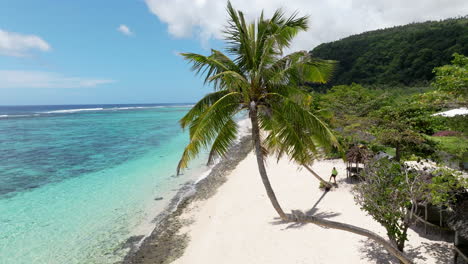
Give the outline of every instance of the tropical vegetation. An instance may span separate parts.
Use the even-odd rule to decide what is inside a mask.
[[[331,86],[340,84],[349,85],[354,82],[365,85],[406,86],[411,86],[429,83],[434,77],[433,68],[449,64],[454,53],[468,54],[468,16],[440,21],[430,21],[422,23],[414,23],[406,25],[366,32],[329,43],[320,44],[310,52],[315,57],[340,61],[337,73],[330,83]]]
[[[409,227],[414,223],[415,219],[413,216],[416,212],[418,202],[423,200],[424,194],[423,182],[416,172],[411,171],[398,161],[392,161],[388,159],[380,159],[369,164],[361,176],[365,182],[354,186],[355,199],[362,209],[368,213],[386,229],[389,238],[400,251],[404,251],[404,246],[407,239],[407,232]]]
[[[369,162],[360,177],[363,182],[354,186],[353,191],[356,201],[361,207],[365,211],[370,215],[386,229],[388,238],[400,251],[404,251],[405,243],[408,239],[408,229],[414,225],[417,219],[419,205],[430,204],[445,208],[453,208],[460,194],[465,193],[468,186],[468,180],[464,178],[456,171],[444,168],[427,170],[424,170],[416,165],[408,165],[399,161],[384,158],[375,160]]]

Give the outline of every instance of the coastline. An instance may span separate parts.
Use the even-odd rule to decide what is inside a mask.
[[[168,207],[154,219],[155,227],[149,236],[129,238],[130,250],[121,264],[176,264],[199,263],[211,264],[224,263],[267,263],[271,264],[296,263],[399,263],[385,249],[371,240],[361,236],[339,230],[326,228],[311,224],[294,224],[281,222],[277,216],[264,192],[264,187],[259,179],[257,165],[250,138],[246,136],[231,148],[229,155],[214,166],[207,177],[202,176],[197,181],[185,185],[173,199]],[[285,158],[278,160],[274,157],[268,157],[265,161],[271,183],[282,206],[285,211],[299,209],[306,213],[362,227],[386,237],[386,230],[355,203],[351,190],[354,184],[347,181],[345,172],[346,164],[341,160],[317,160],[311,167],[320,175],[325,178],[334,166],[339,172],[337,179],[339,187],[327,192],[320,190],[318,181],[306,170]],[[419,226],[408,231],[409,238],[405,250],[415,263],[447,263],[452,257],[451,245],[433,234],[424,235]]]
[[[205,200],[213,196],[221,185],[227,181],[227,177],[236,167],[241,161],[245,159],[252,149],[252,145],[250,136],[243,136],[229,151],[227,156],[215,165],[209,172],[207,176],[202,176],[194,183],[186,183],[171,200],[168,206],[152,221],[156,225],[149,236],[134,236],[129,238],[121,247],[130,249],[120,264],[138,264],[169,263],[181,256],[188,244],[189,239],[187,235],[178,234],[180,230],[189,223],[181,217],[185,209],[195,201]]]
[[[187,204],[181,214],[177,216],[180,225],[174,235],[181,238],[181,246],[174,250],[172,255],[158,262],[153,259],[144,263],[164,263],[181,264],[202,263],[209,264],[266,263],[270,264],[299,263],[399,263],[385,249],[366,237],[335,229],[325,228],[312,224],[285,223],[280,220],[271,205],[259,176],[255,154],[251,152],[227,176],[227,181],[218,188],[212,197]],[[311,168],[324,178],[335,166],[339,172],[338,179],[338,187],[328,192],[324,192],[319,189],[319,182],[307,170],[286,158],[278,160],[273,156],[265,158],[269,178],[279,202],[286,212],[298,209],[308,214],[362,227],[386,237],[386,230],[355,203],[352,191],[353,183],[347,181],[345,172],[346,164],[341,160],[317,160]],[[409,240],[406,245],[405,250],[415,263],[425,264],[448,263],[452,256],[451,245],[435,236],[425,236],[423,231],[416,227],[408,232]],[[161,239],[159,246],[166,246]]]

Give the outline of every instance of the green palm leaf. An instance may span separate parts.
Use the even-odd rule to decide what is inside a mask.
[[[238,131],[238,125],[232,118],[226,122],[223,127],[219,132],[217,137],[213,142],[209,155],[207,164],[212,164],[215,157],[224,157],[230,147],[236,138]]]
[[[279,156],[286,154],[293,160],[301,164],[310,164],[313,160],[317,151],[317,146],[328,149],[338,147],[338,143],[336,139],[325,123],[307,109],[307,104],[298,98],[285,97],[279,94],[270,94],[269,97],[273,97],[277,100],[282,100],[281,103],[272,104],[271,109],[273,114],[261,116],[262,129],[269,132],[265,142],[267,146]]]
[[[208,106],[205,104],[206,107],[197,115],[189,112],[186,116],[186,118],[189,113],[191,117],[190,126],[190,142],[185,148],[177,168],[177,172],[179,175],[181,169],[186,168],[190,160],[196,157],[201,150],[205,147],[208,147],[211,142],[217,138],[218,143],[214,150],[217,153],[224,155],[223,148],[227,141],[229,144],[232,140],[230,134],[223,132],[220,139],[220,133],[226,125],[232,121],[232,116],[240,110],[241,94],[236,92],[232,92],[226,94]]]

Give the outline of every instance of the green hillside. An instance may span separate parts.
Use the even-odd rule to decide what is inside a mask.
[[[433,77],[432,68],[450,63],[453,53],[457,52],[468,56],[468,16],[461,18],[410,24],[396,27],[366,32],[358,35],[354,35],[337,41],[322,44],[313,49],[310,53],[315,57],[340,61],[334,78],[330,85],[347,84],[354,82],[364,84],[409,85],[424,83],[431,80]]]

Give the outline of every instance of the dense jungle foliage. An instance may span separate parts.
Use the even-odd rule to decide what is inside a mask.
[[[342,145],[345,150],[356,144],[365,144],[374,152],[384,151],[398,159],[408,159],[427,158],[444,163],[452,164],[455,168],[467,160],[465,156],[468,151],[468,115],[460,115],[453,117],[434,116],[438,112],[468,105],[468,81],[468,57],[454,53],[450,64],[434,68],[435,76],[431,84],[424,87],[393,87],[365,86],[354,83],[350,85],[335,85],[325,93],[313,92],[312,108],[319,115],[334,129]]]
[[[434,77],[433,68],[449,64],[454,53],[468,55],[468,16],[461,18],[410,24],[396,27],[366,32],[329,43],[325,43],[318,46],[311,51],[312,56],[319,58],[335,60],[339,62],[334,79],[327,86],[357,83],[364,85],[411,86],[429,83]]]

